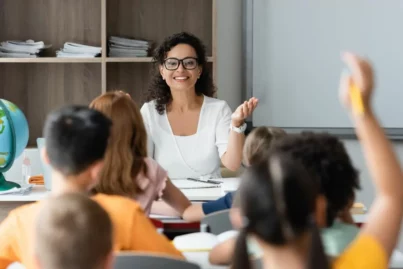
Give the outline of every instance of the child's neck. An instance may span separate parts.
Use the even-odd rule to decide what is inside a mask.
[[[71,192],[78,192],[87,193],[88,191],[88,184],[84,184],[88,181],[84,177],[88,175],[84,175],[72,176],[67,177],[62,175],[62,174],[55,172],[52,175],[52,194],[54,195],[58,195]]]
[[[307,234],[292,243],[290,243],[286,246],[270,246],[266,244],[260,244],[263,250],[263,262],[264,268],[276,269],[279,268],[289,268],[302,269],[306,267],[310,240],[310,236],[311,235]]]

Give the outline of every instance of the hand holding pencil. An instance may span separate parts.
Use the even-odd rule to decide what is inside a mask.
[[[348,52],[342,55],[342,60],[347,66],[350,71],[347,75],[345,72],[342,76],[340,86],[340,90],[342,101],[346,107],[352,110],[353,116],[361,116],[371,111],[370,102],[372,94],[374,83],[373,72],[370,64],[364,59],[358,56]]]

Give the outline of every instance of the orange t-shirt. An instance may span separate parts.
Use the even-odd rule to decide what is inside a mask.
[[[183,258],[183,256],[166,237],[158,233],[150,220],[145,215],[139,204],[130,199],[113,195],[98,194],[91,197],[100,204],[108,213],[112,221],[114,228],[114,251],[133,251],[157,253],[170,255],[179,258]],[[41,206],[41,202],[34,203],[22,206],[10,212],[8,216],[0,225],[0,269],[6,268],[11,262],[19,262],[23,264],[28,268],[31,268],[33,254],[32,249],[33,233],[35,218]]]
[[[388,269],[388,259],[385,251],[381,244],[377,240],[370,236],[365,234],[361,234],[351,244],[334,262],[332,268],[335,269],[346,269],[344,268],[353,269]]]

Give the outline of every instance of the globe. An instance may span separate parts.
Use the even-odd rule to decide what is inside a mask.
[[[21,187],[19,184],[5,180],[3,173],[10,169],[15,159],[22,154],[27,145],[29,137],[29,130],[28,123],[25,116],[21,110],[13,103],[3,99],[0,99],[0,191],[5,191],[17,187],[17,188]]]

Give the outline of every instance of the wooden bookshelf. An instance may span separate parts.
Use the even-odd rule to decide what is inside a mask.
[[[46,57],[41,57],[39,58],[0,58],[0,63],[102,63],[102,58],[66,58]]]
[[[151,57],[139,57],[117,58],[107,56],[107,43],[110,36],[121,36],[131,38],[148,40],[158,45],[166,36],[186,30],[201,38],[207,47],[208,61],[208,68],[212,69],[215,79],[216,58],[215,54],[216,42],[215,34],[216,0],[73,0],[44,0],[38,1],[16,0],[0,0],[0,23],[2,27],[0,34],[0,41],[32,39],[36,41],[43,41],[47,44],[52,44],[51,48],[46,50],[42,58],[0,58],[0,97],[8,100],[20,107],[27,117],[30,127],[29,147],[36,147],[36,138],[41,136],[45,117],[51,110],[68,103],[87,104],[98,95],[109,90],[119,89],[128,91],[140,107],[150,78],[150,72],[154,66]],[[102,47],[102,55],[98,58],[55,58],[56,53],[67,41]]]

